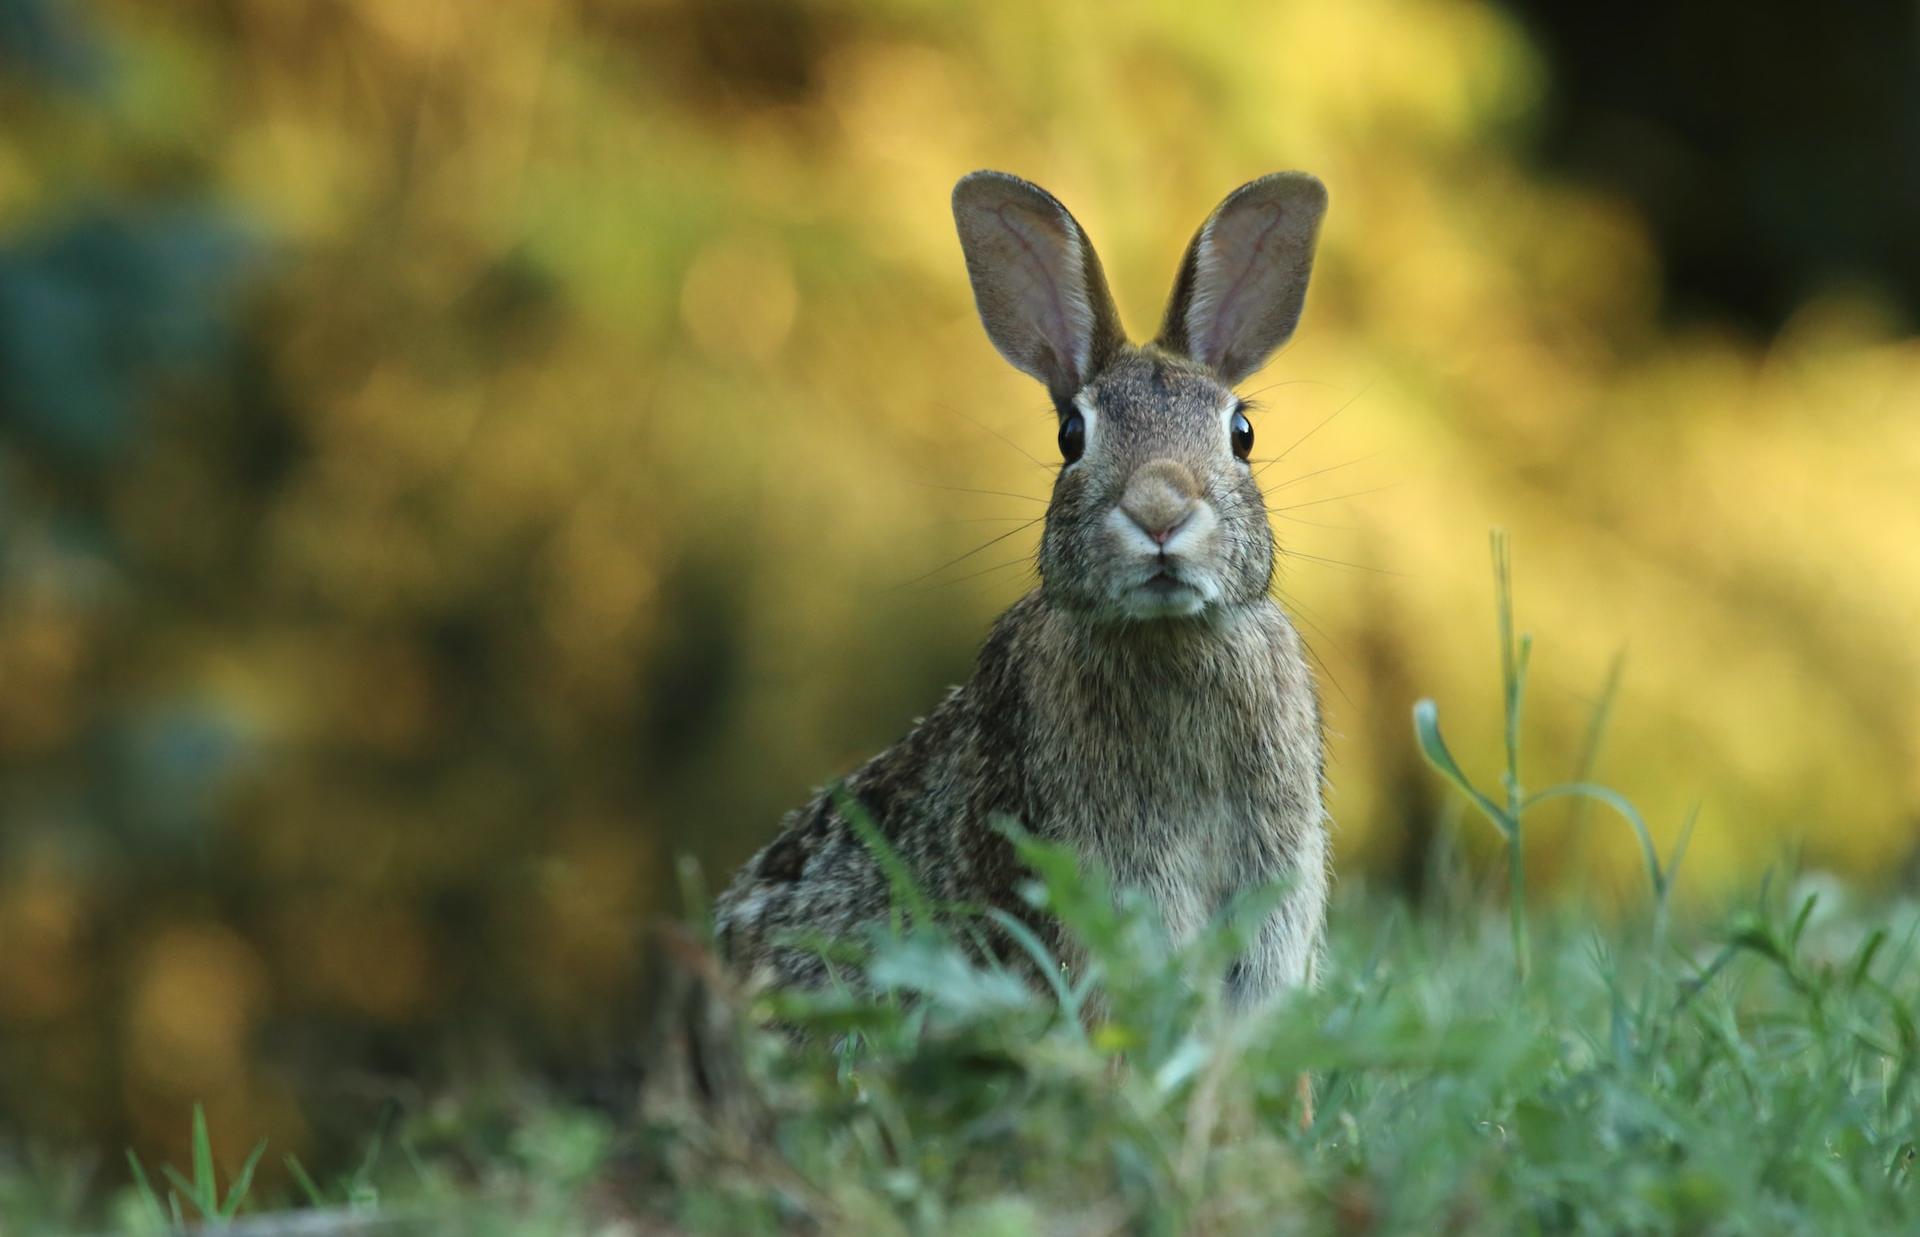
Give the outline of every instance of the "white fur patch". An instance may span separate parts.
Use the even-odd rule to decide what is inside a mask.
[[[1264,355],[1282,340],[1257,339],[1266,310],[1284,297],[1289,282],[1295,277],[1295,262],[1288,260],[1291,235],[1286,207],[1273,203],[1248,203],[1217,213],[1204,227],[1195,250],[1195,277],[1186,317],[1189,352],[1194,359],[1220,370],[1231,353],[1245,365],[1247,355]]]
[[[1088,394],[1084,391],[1074,397],[1072,405],[1082,415],[1084,426],[1084,447],[1081,459],[1065,467],[1069,469],[1077,466],[1093,456],[1096,448],[1097,428],[1100,419],[1097,408]]]
[[[1071,353],[1075,373],[1082,382],[1090,377],[1091,348],[1095,330],[1094,315],[1086,294],[1085,250],[1078,228],[1068,220],[1063,275],[1064,287],[1059,291],[1069,319],[1067,343],[1072,344]],[[1056,351],[1066,353],[1056,345]]]
[[[1185,323],[1189,354],[1203,363],[1212,364],[1218,359],[1210,336],[1218,335],[1216,309],[1222,295],[1222,257],[1213,237],[1218,216],[1207,221],[1195,249],[1195,273]]]
[[[1219,409],[1217,413],[1221,426],[1223,435],[1230,440],[1231,436],[1231,423],[1234,414],[1242,408],[1242,401],[1236,396],[1229,394],[1225,402]]]

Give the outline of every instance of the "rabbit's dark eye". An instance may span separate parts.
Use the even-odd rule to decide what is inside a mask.
[[[1078,412],[1071,412],[1061,420],[1058,437],[1058,446],[1064,462],[1069,465],[1080,459],[1085,450],[1085,426],[1084,417]]]
[[[1233,452],[1238,459],[1246,460],[1252,450],[1254,439],[1253,427],[1243,411],[1236,410],[1230,422],[1230,441]]]

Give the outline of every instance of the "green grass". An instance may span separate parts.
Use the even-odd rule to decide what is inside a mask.
[[[764,1138],[703,1129],[695,1113],[634,1128],[553,1103],[531,1113],[417,1116],[400,1129],[418,1145],[365,1173],[359,1207],[473,1214],[472,1231],[585,1232],[629,1209],[703,1232],[1901,1232],[1920,1221],[1911,1175],[1916,1141],[1915,908],[1848,906],[1841,888],[1780,881],[1709,928],[1677,927],[1675,945],[1656,952],[1646,923],[1608,933],[1572,913],[1533,920],[1531,972],[1518,981],[1504,916],[1455,897],[1424,913],[1351,889],[1338,904],[1322,987],[1254,1021],[1233,1021],[1189,974],[1219,974],[1224,951],[1217,939],[1178,957],[1160,942],[1146,907],[1103,908],[1074,877],[1051,871],[1043,897],[1072,912],[1096,962],[1066,986],[1073,1001],[1104,991],[1109,1015],[1090,1028],[972,960],[956,939],[922,929],[872,946],[876,995],[784,999],[780,1012],[820,1033],[805,1049],[757,1034],[749,1041],[751,1083],[770,1113]],[[197,1171],[168,1180],[183,1199],[231,1200]],[[157,1231],[150,1207],[120,1208],[120,1231]],[[1299,1069],[1313,1070],[1318,1100],[1307,1124],[1295,1081]],[[241,1211],[305,1201],[266,1195]],[[351,1191],[330,1184],[324,1201],[344,1207]],[[25,1170],[5,1188],[24,1201]]]
[[[111,1218],[126,1232],[293,1203],[458,1218],[459,1231],[585,1233],[631,1217],[707,1233],[1848,1233],[1920,1231],[1913,1167],[1919,1135],[1920,906],[1861,899],[1833,880],[1782,873],[1718,914],[1668,922],[1679,853],[1662,862],[1638,813],[1615,792],[1584,780],[1531,792],[1520,785],[1521,710],[1531,642],[1513,633],[1503,543],[1495,542],[1507,724],[1503,783],[1495,794],[1476,788],[1447,750],[1432,703],[1415,714],[1420,746],[1506,843],[1508,907],[1490,899],[1456,860],[1419,911],[1348,880],[1335,906],[1321,985],[1253,1018],[1230,1016],[1219,998],[1228,961],[1272,890],[1252,897],[1191,948],[1170,947],[1150,906],[1077,869],[1066,854],[1013,831],[1035,877],[1029,892],[1087,946],[1088,966],[1071,976],[1044,962],[1049,995],[980,962],[970,944],[993,920],[962,908],[898,918],[868,941],[841,944],[866,963],[873,991],[764,996],[753,1013],[810,1031],[804,1042],[755,1028],[743,1040],[745,1117],[710,1123],[699,1109],[652,1110],[644,1120],[617,1120],[551,1099],[458,1116],[418,1114],[401,1122],[350,1179],[249,1199],[245,1174],[221,1187],[196,1114],[193,1173],[133,1171]],[[1606,926],[1574,908],[1526,911],[1524,831],[1529,812],[1569,796],[1605,806],[1642,840],[1649,890],[1643,913]],[[0,1204],[51,1209],[23,1167],[0,1175]],[[1314,1079],[1310,1113],[1299,1088],[1303,1069]]]
[[[199,1223],[220,1224],[231,1220],[247,1197],[256,1168],[267,1144],[263,1141],[255,1145],[223,1194],[217,1180],[211,1143],[202,1107],[195,1105],[192,1116],[192,1176],[191,1180],[170,1166],[163,1166],[162,1175],[169,1184],[165,1206],[139,1158],[129,1150],[127,1158],[139,1203],[144,1207],[144,1228],[184,1227],[189,1216]]]

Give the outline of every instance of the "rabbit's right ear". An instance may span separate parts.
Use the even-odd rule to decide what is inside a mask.
[[[1279,172],[1251,182],[1230,193],[1201,227],[1184,256],[1157,344],[1209,367],[1228,385],[1237,383],[1260,367],[1292,335],[1302,311],[1320,225],[1327,206],[1327,191],[1319,180],[1302,172]]]
[[[1125,340],[1098,259],[1084,232],[1063,205],[1039,186],[1003,172],[977,171],[962,178],[953,190],[952,207],[978,309],[989,338],[1009,363],[1046,384],[1057,405],[1063,405],[1095,376]]]

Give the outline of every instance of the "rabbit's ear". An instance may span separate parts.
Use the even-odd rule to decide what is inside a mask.
[[[1293,333],[1301,313],[1313,261],[1318,229],[1328,201],[1323,183],[1306,173],[1284,171],[1250,182],[1228,196],[1196,233],[1182,262],[1157,344],[1209,367],[1230,386],[1256,371]]]
[[[962,178],[953,190],[952,207],[979,313],[991,342],[1011,364],[1046,384],[1057,404],[1064,404],[1096,375],[1125,340],[1097,257],[1084,232],[1063,205],[1044,190],[1018,177],[994,171],[977,171]]]

